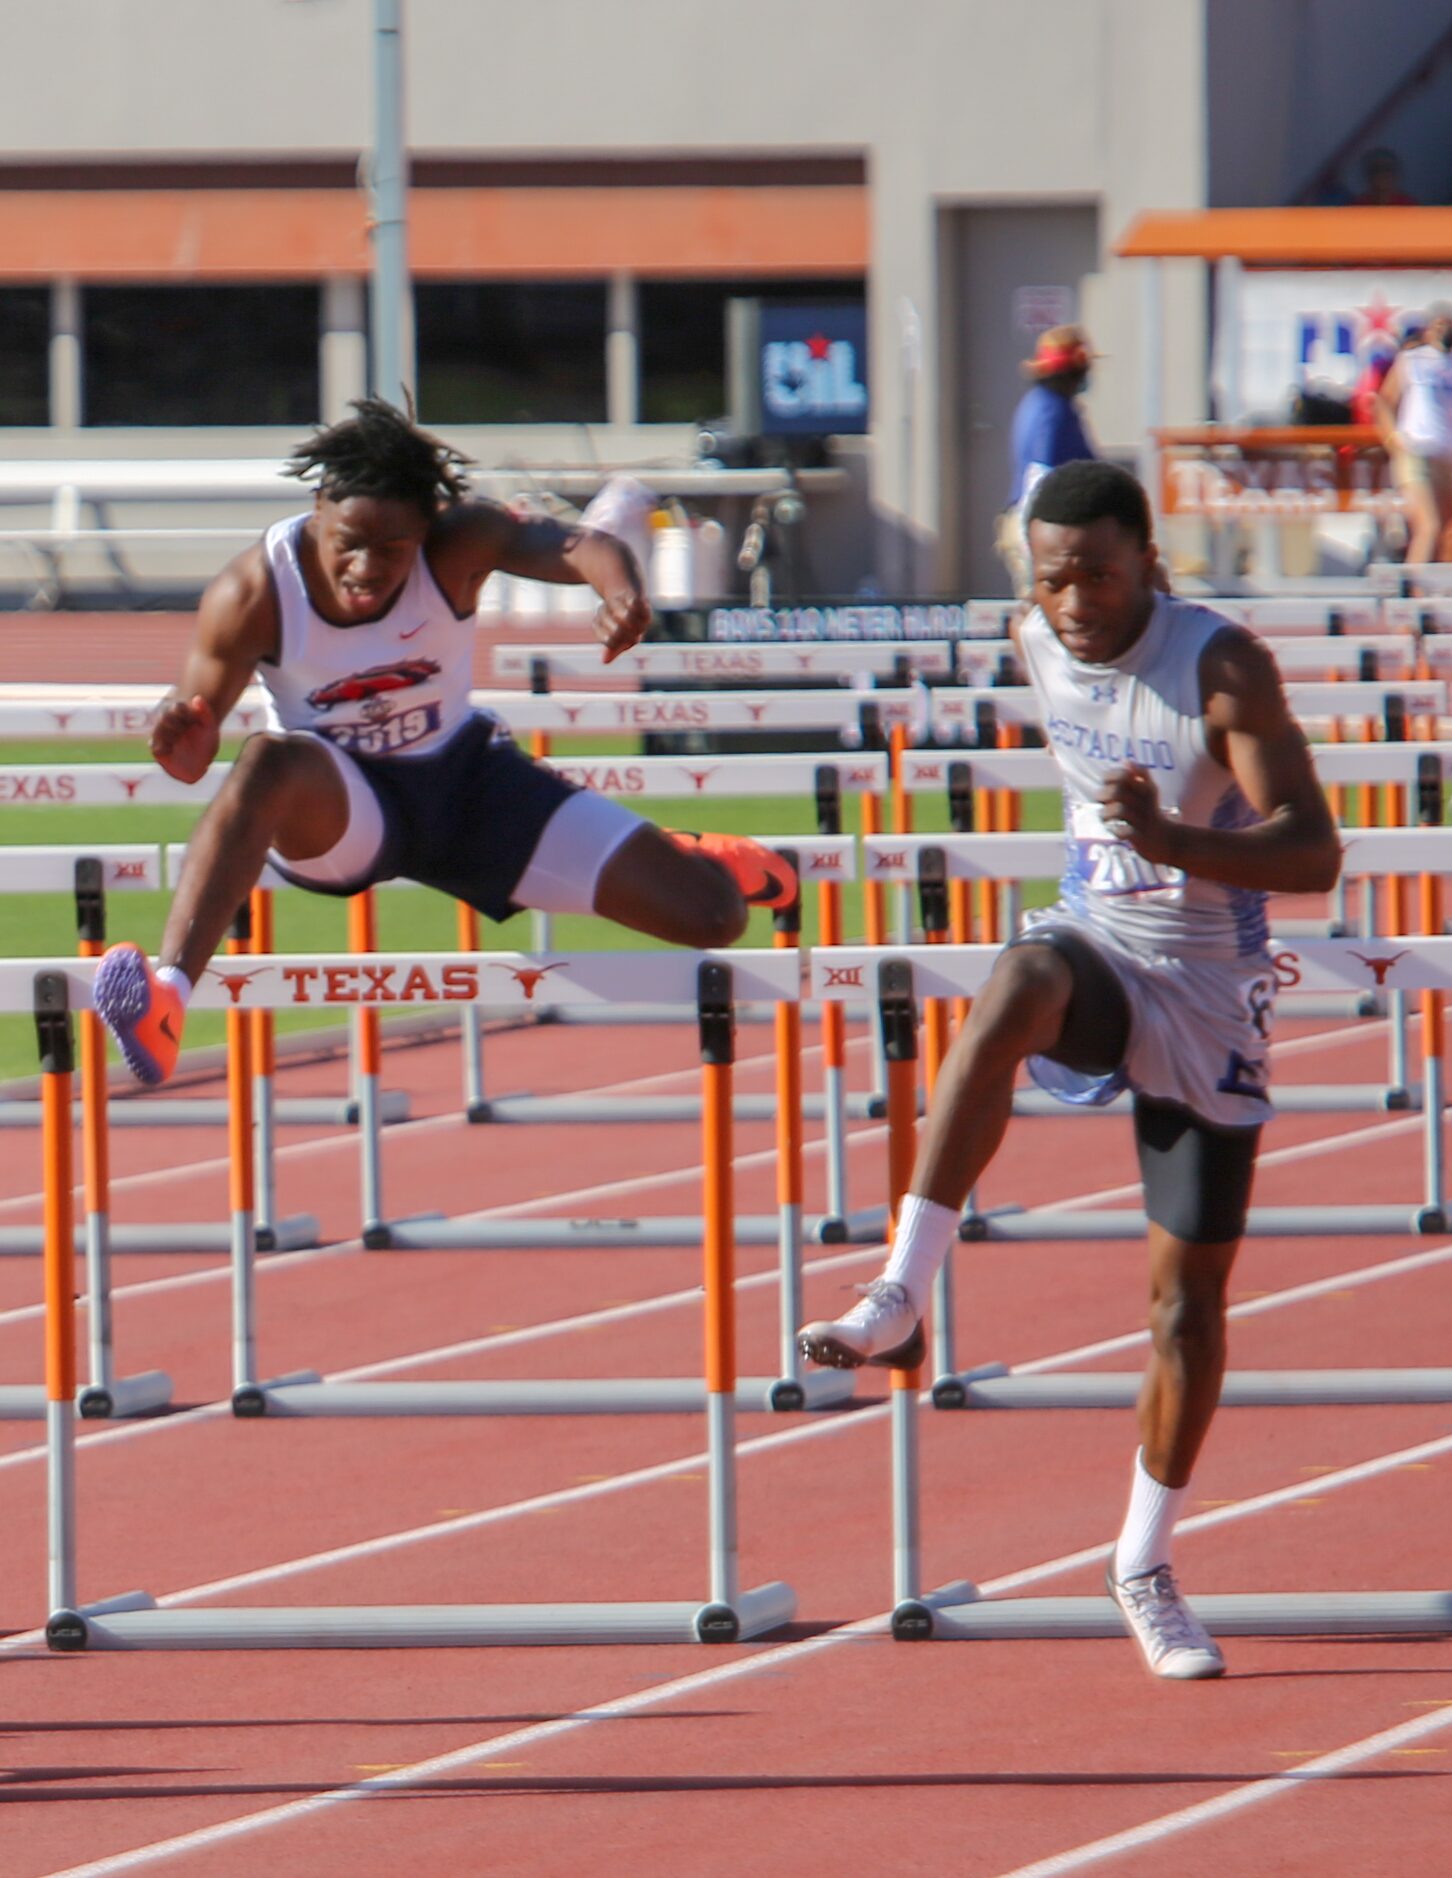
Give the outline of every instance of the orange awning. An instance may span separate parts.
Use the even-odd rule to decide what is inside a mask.
[[[1114,248],[1117,255],[1128,258],[1237,258],[1248,264],[1295,266],[1432,266],[1452,264],[1452,207],[1365,208],[1320,207],[1308,208],[1222,209],[1144,214],[1137,218]]]
[[[409,199],[411,268],[418,278],[597,276],[619,270],[658,276],[858,274],[868,265],[867,192],[859,185],[770,185],[701,187],[415,188]],[[308,280],[369,272],[365,197],[347,189],[261,189],[0,191],[0,280],[13,284],[71,278],[86,281]]]

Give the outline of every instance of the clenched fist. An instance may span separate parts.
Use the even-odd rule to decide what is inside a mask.
[[[162,707],[153,726],[150,739],[151,753],[162,769],[176,780],[189,784],[197,782],[209,768],[220,747],[220,731],[215,715],[206,700],[199,695],[187,700],[176,698]]]
[[[653,618],[649,600],[639,591],[622,591],[603,600],[596,613],[594,621],[595,634],[605,647],[603,662],[606,666],[621,654],[639,643]]]
[[[1177,865],[1175,850],[1178,824],[1160,809],[1157,786],[1149,772],[1137,764],[1130,764],[1107,776],[1099,797],[1104,822],[1110,834],[1126,843],[1145,859],[1156,864]]]

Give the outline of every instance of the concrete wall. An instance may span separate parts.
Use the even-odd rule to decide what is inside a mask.
[[[1289,202],[1346,136],[1412,68],[1422,53],[1452,24],[1452,15],[1436,0],[1206,0],[1206,77],[1210,99],[1207,201],[1212,206],[1269,206]],[[1401,151],[1411,192],[1428,201],[1447,200],[1449,158],[1447,126],[1452,103],[1452,68],[1444,65],[1430,95],[1422,94],[1373,137]],[[1345,179],[1355,192],[1362,184],[1354,162]]]

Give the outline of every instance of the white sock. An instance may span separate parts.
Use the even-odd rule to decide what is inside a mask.
[[[186,1008],[193,990],[192,982],[181,969],[175,965],[159,966],[154,974],[158,980],[173,987],[180,997],[183,1007]]]
[[[905,1197],[900,1209],[890,1256],[882,1274],[884,1280],[903,1285],[919,1316],[926,1310],[933,1281],[955,1237],[960,1217],[959,1212],[914,1194]]]
[[[1156,1480],[1145,1470],[1142,1448],[1136,1455],[1129,1507],[1113,1553],[1113,1575],[1119,1583],[1169,1563],[1172,1532],[1189,1485],[1171,1489]]]

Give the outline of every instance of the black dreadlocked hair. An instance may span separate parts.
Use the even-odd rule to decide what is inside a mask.
[[[383,399],[371,397],[352,402],[353,416],[318,432],[297,447],[285,466],[286,473],[303,480],[316,476],[319,493],[335,501],[360,496],[411,502],[430,518],[442,507],[465,498],[469,490],[459,471],[472,460],[414,425],[410,416]]]

